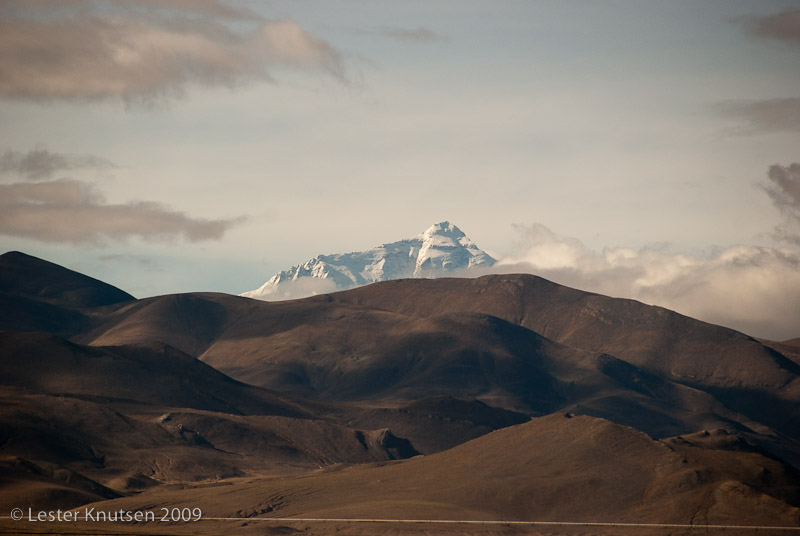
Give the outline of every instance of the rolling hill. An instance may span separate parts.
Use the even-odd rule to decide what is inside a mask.
[[[136,300],[119,289],[25,254],[0,255],[0,475],[5,487],[0,502],[11,508],[15,497],[25,497],[26,504],[75,506],[100,500],[120,505],[199,504],[220,515],[265,514],[296,516],[428,516],[491,519],[551,519],[701,522],[797,523],[800,456],[800,385],[796,343],[763,341],[660,308],[571,289],[531,275],[499,275],[469,279],[401,279],[299,300],[272,303],[218,293],[175,294]],[[225,499],[219,497],[217,484],[226,485]]]
[[[658,520],[662,523],[709,524],[736,524],[746,518],[749,524],[793,526],[800,522],[800,492],[796,471],[736,437],[720,431],[657,441],[640,432],[597,418],[555,414],[491,433],[442,453],[396,462],[371,464],[280,479],[234,481],[221,500],[198,490],[171,493],[169,502],[179,507],[200,506],[212,517],[231,517],[245,504],[254,505],[267,517],[394,519],[443,519],[635,522]],[[129,509],[166,500],[165,496],[154,492],[108,504]]]

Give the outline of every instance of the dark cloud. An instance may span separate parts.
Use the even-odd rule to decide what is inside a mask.
[[[800,44],[800,10],[787,10],[780,13],[768,16],[750,18],[745,21],[746,27],[753,33],[759,36],[793,43]]]
[[[220,239],[228,229],[243,220],[209,220],[193,218],[181,212],[171,210],[161,204],[150,202],[136,202],[121,204],[107,204],[93,185],[81,181],[64,179],[57,181],[0,185],[0,234],[33,239],[48,242],[85,243],[102,243],[108,240],[124,240],[131,237],[138,237],[147,240],[170,240],[180,237],[191,242]]]
[[[800,220],[800,163],[793,163],[788,166],[774,165],[770,166],[768,173],[768,178],[770,183],[764,188],[774,203],[782,212]]]
[[[148,102],[180,96],[191,85],[222,86],[231,87],[254,80],[273,80],[272,71],[282,67],[300,68],[326,73],[344,83],[349,83],[339,51],[325,41],[312,35],[291,20],[250,19],[228,26],[223,19],[244,18],[245,12],[215,1],[189,2],[172,0],[168,2],[87,2],[64,5],[57,10],[32,9],[39,4],[22,4],[31,9],[7,9],[0,12],[0,97],[31,100],[72,99],[77,100],[119,98],[129,103]]]
[[[785,217],[785,222],[777,227],[775,234],[779,240],[800,245],[800,163],[793,163],[788,166],[772,165],[768,171],[768,183],[763,186],[764,191],[768,194],[773,203]]]
[[[800,132],[800,98],[781,98],[777,99],[734,101],[724,101],[716,106],[724,114],[730,117],[743,122],[743,125],[734,129],[735,134],[749,135],[772,132]]]
[[[100,170],[117,168],[116,165],[105,159],[91,155],[77,155],[53,153],[42,147],[38,147],[26,153],[8,150],[0,156],[0,174],[15,174],[30,180],[38,180],[51,178],[58,172],[80,169],[91,169]]]

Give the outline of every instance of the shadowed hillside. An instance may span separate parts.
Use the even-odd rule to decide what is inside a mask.
[[[156,340],[178,347],[237,379],[274,390],[327,401],[376,403],[391,408],[425,398],[447,396],[480,400],[489,405],[534,415],[567,410],[606,418],[638,428],[658,438],[718,426],[759,436],[757,442],[774,445],[775,451],[800,464],[791,442],[798,439],[800,416],[796,363],[776,349],[735,331],[704,323],[660,308],[573,290],[533,276],[517,275],[474,279],[410,280],[386,282],[344,292],[297,301],[266,303],[216,294],[167,296],[142,300],[111,311],[95,328],[74,339],[93,345],[125,344]],[[418,434],[412,441],[444,445],[449,443]],[[386,426],[400,421],[387,414]]]
[[[55,305],[72,308],[90,308],[135,300],[133,296],[117,288],[98,280],[49,262],[20,252],[13,251],[0,255],[0,293],[24,296]]]
[[[2,255],[0,349],[0,478],[5,485],[0,501],[9,508],[24,498],[27,505],[73,506],[106,499],[123,508],[156,504],[202,505],[207,514],[495,519],[545,519],[772,524],[798,523],[800,405],[796,343],[761,341],[660,308],[567,288],[534,276],[508,275],[472,279],[398,280],[303,300],[269,303],[217,293],[178,294],[136,300],[110,286],[24,254]]]

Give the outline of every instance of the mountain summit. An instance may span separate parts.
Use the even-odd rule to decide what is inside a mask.
[[[457,271],[477,267],[490,267],[497,261],[480,249],[455,225],[446,221],[435,224],[422,233],[412,238],[377,246],[366,251],[341,254],[319,255],[301,264],[275,274],[261,288],[241,294],[246,297],[267,300],[293,298],[316,293],[343,290],[376,282],[406,278],[432,278],[450,275]]]

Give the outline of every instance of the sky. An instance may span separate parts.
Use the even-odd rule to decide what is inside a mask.
[[[6,0],[0,4],[0,251],[23,251],[112,283],[139,297],[190,291],[242,292],[259,287],[273,274],[319,254],[356,251],[413,236],[444,219],[458,225],[477,245],[500,260],[496,270],[534,273],[577,288],[643,301],[778,341],[800,336],[800,1],[677,0],[665,2],[630,0],[369,2],[365,1]]]

